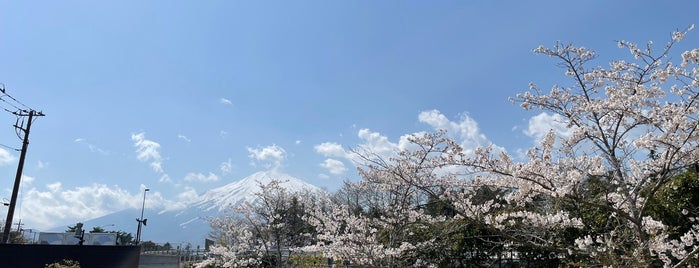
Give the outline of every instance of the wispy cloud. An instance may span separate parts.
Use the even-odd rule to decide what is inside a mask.
[[[134,143],[135,148],[136,146],[137,159],[143,162],[150,162],[150,165],[153,170],[158,173],[163,173],[162,162],[162,158],[159,152],[160,144],[156,142],[145,138],[145,134],[146,133],[142,132],[137,134],[132,134],[131,138]]]
[[[37,162],[36,168],[37,167],[39,169],[43,169],[49,166],[49,162],[45,162],[40,160],[38,161]]]
[[[160,178],[159,177],[159,182],[172,182],[172,181],[169,175],[167,174],[162,174]]]
[[[219,102],[222,104],[227,105],[232,105],[232,102],[228,99],[224,98],[220,98]]]
[[[224,176],[232,173],[233,169],[232,160],[229,158],[226,162],[222,162],[219,167],[220,170],[222,175],[224,175]]]
[[[177,135],[178,139],[180,139],[184,141],[189,143],[190,141],[191,143],[191,138],[190,140],[187,136],[180,134]]]
[[[82,138],[77,138],[73,141],[76,143],[81,144],[87,147],[91,152],[95,152],[104,155],[108,155],[111,153],[107,150],[101,149],[101,148],[87,141],[86,139]]]
[[[217,181],[220,179],[217,175],[210,172],[208,175],[200,173],[188,173],[184,178],[185,181],[192,182],[212,182]]]

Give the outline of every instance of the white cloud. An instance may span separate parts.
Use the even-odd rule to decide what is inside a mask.
[[[32,187],[22,192],[21,213],[22,221],[29,227],[41,230],[96,218],[121,210],[131,208],[141,208],[143,197],[143,188],[132,194],[126,190],[115,185],[95,184],[68,189],[64,189],[61,182],[55,182],[46,185],[42,188]],[[185,188],[184,192],[180,193],[177,200],[170,200],[163,198],[162,194],[152,189],[148,193],[145,204],[147,208],[153,208],[161,210],[171,210],[185,207],[186,203],[196,198],[196,192],[190,188]]]
[[[44,191],[34,188],[27,190],[23,193],[22,210],[22,217],[28,226],[39,229],[49,228],[61,225],[71,221],[75,222],[89,219],[99,217],[114,211],[121,210],[126,208],[138,206],[138,199],[137,195],[132,195],[119,187],[100,184],[95,184],[88,186],[79,187],[72,189],[63,189],[61,182],[56,182],[47,185]]]
[[[419,121],[428,124],[434,128],[439,129],[453,130],[455,127],[449,119],[438,110],[432,110],[426,111],[421,112],[418,116]]]
[[[167,211],[186,208],[187,204],[193,200],[190,199],[180,199],[178,193],[178,199],[174,200],[170,200],[163,197],[161,193],[157,191],[153,191],[152,188],[147,197],[146,204],[146,208],[153,208],[158,209],[162,211]],[[136,206],[131,208],[139,208],[141,205]],[[142,192],[139,194],[142,195]],[[189,190],[185,190],[186,192]]]
[[[330,177],[326,174],[321,173],[321,174],[318,175],[318,178],[323,179],[329,179]]]
[[[134,143],[135,148],[136,146],[137,159],[143,162],[147,162],[150,161],[150,165],[155,172],[161,173],[163,172],[162,163],[162,158],[159,152],[160,144],[156,142],[145,138],[145,133],[142,132],[137,134],[132,134],[131,138]]]
[[[400,137],[400,138],[397,145],[399,150],[412,150],[417,149],[417,146],[410,141],[411,136],[412,137],[417,137],[422,136],[428,132],[422,131],[421,132],[417,132],[410,134],[406,134]]]
[[[188,201],[195,200],[198,196],[198,195],[195,189],[191,187],[187,186],[186,188],[185,186],[185,191],[182,192],[177,195],[178,199],[183,201],[190,200]]]
[[[332,159],[327,159],[322,163],[319,165],[324,168],[325,168],[332,174],[338,175],[339,174],[343,174],[347,169],[344,164],[344,163],[338,160]]]
[[[558,135],[564,137],[569,137],[572,133],[572,129],[567,127],[563,117],[557,114],[550,115],[544,112],[530,118],[528,124],[528,128],[522,132],[528,136],[534,138],[536,142],[540,142],[548,132],[552,130]]]
[[[365,142],[359,146],[364,150],[367,150],[373,153],[380,155],[389,155],[393,153],[398,149],[398,145],[389,141],[388,137],[384,136],[377,132],[373,132],[368,129],[360,129],[357,136]]]
[[[391,142],[388,137],[378,132],[374,132],[368,129],[360,129],[356,135],[362,140],[362,143],[357,145],[357,150],[363,153],[373,154],[386,159],[395,154],[398,150],[407,149],[409,143],[408,141],[408,137],[422,133],[407,134],[400,137],[398,143]],[[314,150],[318,153],[326,157],[338,157],[346,159],[356,164],[356,163],[363,162],[354,152],[346,150],[340,144],[333,142],[325,142],[314,146]]]
[[[224,98],[220,98],[219,102],[222,104],[227,105],[232,105],[232,102],[228,99]]]
[[[315,151],[320,154],[327,157],[346,157],[347,153],[341,145],[337,143],[331,142],[325,142],[314,146]]]
[[[191,143],[191,138],[190,140],[187,136],[180,134],[179,133],[177,137],[182,140],[189,143],[190,141]]]
[[[399,143],[394,143],[389,140],[388,137],[378,132],[374,132],[368,129],[360,129],[356,135],[362,140],[362,143],[356,145],[356,149],[349,151],[345,151],[340,144],[328,142],[315,146],[316,152],[325,156],[340,157],[347,159],[355,165],[359,165],[364,164],[365,160],[359,157],[355,152],[355,151],[365,155],[371,155],[387,159],[394,155],[401,148]]]
[[[480,130],[477,122],[466,114],[461,115],[461,118],[457,121],[452,121],[450,120],[438,110],[431,110],[427,111],[424,111],[419,114],[418,119],[421,122],[426,123],[436,130],[442,129],[447,131],[447,135],[457,141],[464,149],[466,153],[472,152],[476,148],[494,145],[487,138]],[[497,150],[505,151],[504,147],[494,146]]]
[[[185,181],[194,182],[210,182],[217,181],[220,179],[217,175],[210,172],[208,175],[207,175],[200,173],[189,173],[185,175],[184,179]]]
[[[16,159],[17,158],[8,151],[2,148],[0,148],[0,165],[6,165],[11,163],[15,161]]]
[[[264,147],[252,148],[248,147],[247,149],[249,153],[249,157],[254,160],[273,163],[271,165],[277,166],[281,165],[281,162],[286,159],[286,151],[281,147],[273,144],[269,146]]]
[[[35,178],[30,176],[24,175],[23,174],[21,180],[22,186],[28,186],[32,184],[35,180]]]
[[[492,144],[480,130],[476,121],[467,115],[462,115],[460,119],[456,121],[449,120],[448,118],[437,110],[430,110],[419,113],[418,118],[420,122],[426,123],[435,130],[443,129],[447,131],[446,135],[459,143],[463,148],[466,154],[472,153],[475,148],[486,146],[494,146],[496,150],[505,151],[504,148]],[[358,129],[357,136],[361,139],[361,143],[355,146],[356,150],[362,154],[378,157],[387,160],[401,150],[410,150],[417,149],[415,145],[409,141],[411,137],[421,136],[429,132],[422,131],[401,135],[396,142],[392,141],[385,135],[380,133],[366,128]],[[318,153],[326,157],[331,157],[348,159],[352,163],[356,165],[361,165],[364,160],[358,157],[351,151],[346,151],[340,144],[333,142],[325,142],[314,146],[314,150]],[[342,162],[332,159],[327,159],[321,165],[333,174],[338,174],[346,171],[346,168]],[[326,175],[322,174],[318,177],[323,177]]]
[[[222,162],[219,167],[220,170],[222,175],[227,175],[232,173],[233,169],[232,160],[229,158],[226,162]]]
[[[296,140],[295,143],[296,145],[301,144],[301,140]]]
[[[464,143],[470,148],[474,148],[480,146],[486,146],[490,144],[485,135],[480,132],[477,122],[466,114],[462,114],[460,121],[452,121],[450,120],[438,110],[432,110],[428,111],[424,111],[419,114],[418,118],[420,122],[426,123],[436,129],[443,129],[448,131],[446,132],[452,135],[456,134],[456,138]]]
[[[60,190],[62,186],[63,185],[59,182],[54,182],[56,183],[51,183],[46,185],[46,189],[47,188],[52,192],[56,192]]]

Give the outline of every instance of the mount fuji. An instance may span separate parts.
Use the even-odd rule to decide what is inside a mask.
[[[216,188],[208,190],[187,204],[184,209],[160,211],[150,208],[145,210],[144,216],[147,220],[147,225],[143,227],[141,240],[162,243],[168,242],[174,246],[180,245],[203,246],[205,238],[207,238],[211,230],[208,220],[219,216],[232,205],[240,204],[246,201],[253,201],[258,197],[254,194],[261,190],[259,183],[265,185],[274,179],[280,181],[280,185],[290,192],[311,191],[323,191],[317,187],[287,174],[276,171],[262,171],[250,175],[238,181]],[[136,219],[140,217],[141,210],[133,208],[124,210],[93,219],[85,221],[84,225],[88,230],[94,226],[110,226],[115,230],[130,232],[135,236],[137,225]],[[107,232],[112,230],[107,227]]]

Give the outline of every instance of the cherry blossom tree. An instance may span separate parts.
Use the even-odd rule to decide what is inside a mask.
[[[473,204],[468,208],[476,211],[468,212],[469,216],[483,215],[479,207],[494,207],[490,197],[497,194],[497,189],[488,192],[485,186],[475,191],[468,190],[464,180],[454,180],[455,173],[458,169],[440,158],[448,150],[459,148],[454,142],[444,137],[445,132],[430,134],[415,135],[407,139],[411,142],[410,150],[404,150],[389,158],[365,150],[355,152],[363,165],[359,170],[363,180],[356,183],[346,183],[331,200],[326,201],[330,206],[310,212],[309,222],[316,227],[318,242],[307,250],[321,252],[330,257],[354,264],[376,267],[420,267],[446,265],[453,267],[462,267],[460,263],[464,254],[475,255],[468,262],[475,266],[479,256],[481,264],[491,264],[498,260],[489,258],[498,254],[504,243],[492,234],[493,227],[484,226],[482,217],[463,217],[466,212],[454,207],[454,201],[447,198],[449,192],[469,191]]]
[[[555,86],[546,94],[532,84],[530,90],[512,99],[526,109],[537,108],[560,116],[572,131],[571,136],[562,136],[552,132],[545,137],[540,146],[528,152],[529,162],[515,163],[505,154],[495,158],[484,149],[474,158],[464,160],[464,164],[489,173],[496,184],[510,186],[514,191],[507,201],[527,204],[532,194],[543,194],[573,205],[595,207],[607,212],[615,223],[604,233],[592,234],[576,239],[578,250],[604,265],[625,266],[651,266],[657,259],[667,266],[680,265],[690,258],[695,259],[699,243],[696,228],[690,230],[682,236],[682,241],[668,239],[668,226],[647,212],[652,198],[673,179],[697,163],[699,159],[697,125],[697,98],[699,94],[699,48],[682,53],[682,61],[678,66],[669,61],[671,48],[685,37],[686,31],[673,33],[671,40],[656,54],[650,41],[642,48],[633,42],[620,41],[618,46],[628,49],[633,57],[633,61],[613,60],[608,68],[587,66],[596,56],[592,50],[557,43],[553,48],[538,47],[534,52],[556,58],[573,82],[569,87]],[[592,175],[605,184],[593,200],[583,194],[587,183]],[[582,215],[568,215],[559,220],[584,224]],[[546,222],[552,219],[550,214],[534,213],[533,217]],[[694,215],[685,220],[694,221]]]
[[[305,254],[320,253],[346,263],[380,267],[409,267],[466,266],[465,262],[490,265],[505,258],[516,258],[525,263],[549,261],[549,265],[631,267],[681,267],[699,264],[699,215],[698,194],[690,189],[699,189],[699,103],[699,48],[683,52],[679,63],[672,63],[672,50],[690,29],[673,33],[669,41],[657,51],[651,41],[642,46],[624,40],[617,44],[630,52],[630,59],[611,61],[607,67],[594,66],[597,55],[587,48],[559,43],[550,48],[540,46],[533,52],[554,58],[570,81],[565,85],[557,85],[546,91],[533,84],[511,100],[526,110],[540,110],[569,128],[566,132],[549,131],[523,156],[514,156],[497,146],[465,148],[443,131],[413,134],[405,139],[410,143],[389,157],[361,148],[355,152],[361,181],[347,184],[333,197],[322,195],[299,197],[300,210],[290,213],[294,199],[276,185],[267,185],[259,195],[263,202],[236,207],[237,217],[223,217],[212,222],[223,234],[222,244],[213,249],[225,267],[262,265],[263,257],[286,250]],[[289,232],[290,217],[298,217],[291,221],[307,224],[298,231]]]
[[[409,262],[416,265],[421,266],[428,264],[421,258],[426,249],[435,249],[437,236],[429,235],[434,217],[416,210],[411,205],[400,199],[406,196],[399,196],[389,191],[372,189],[372,185],[363,184],[347,184],[344,188],[353,188],[363,193],[365,202],[355,205],[329,200],[334,205],[317,208],[307,220],[316,227],[318,242],[314,245],[305,249],[309,251],[318,251],[329,257],[354,264],[365,265],[377,267],[406,267]]]
[[[455,218],[484,223],[499,230],[497,241],[510,248],[536,250],[572,264],[635,267],[662,265],[669,267],[696,263],[699,249],[699,229],[696,210],[683,207],[685,233],[671,236],[670,228],[651,208],[660,193],[672,190],[672,181],[694,167],[699,159],[698,113],[699,83],[699,48],[681,53],[681,63],[671,63],[671,50],[690,29],[674,32],[669,42],[656,53],[652,41],[641,47],[632,42],[620,41],[619,46],[630,51],[632,59],[612,61],[608,67],[590,67],[597,55],[589,49],[558,43],[551,48],[539,47],[533,52],[555,58],[572,82],[567,86],[554,86],[546,93],[532,83],[529,90],[511,99],[527,110],[536,109],[552,114],[570,129],[565,133],[550,132],[520,160],[493,146],[467,151],[443,132],[415,135],[410,138],[411,146],[388,158],[368,152],[358,152],[365,164],[359,169],[363,183],[383,194],[384,202],[377,217],[354,213],[345,206],[336,207],[315,223],[323,242],[320,246],[329,254],[371,265],[393,265],[393,260],[440,246],[432,240],[409,239],[411,229],[403,226],[434,226],[451,218],[428,215],[421,206],[430,200],[438,200],[450,206]],[[487,198],[479,195],[485,188],[496,194]]]
[[[313,244],[312,227],[303,220],[305,211],[305,202],[311,202],[315,199],[311,196],[318,193],[292,193],[280,185],[280,181],[274,179],[266,184],[259,183],[261,191],[256,194],[257,198],[253,201],[247,201],[241,204],[233,205],[228,214],[211,220],[211,224],[214,229],[212,233],[217,242],[211,249],[211,253],[216,256],[197,264],[197,267],[208,267],[216,265],[226,267],[286,267],[285,259],[292,255],[297,248]]]

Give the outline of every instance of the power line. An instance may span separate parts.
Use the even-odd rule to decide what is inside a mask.
[[[6,93],[5,92],[5,96],[6,96],[13,100],[19,104],[23,106],[27,109],[32,109],[30,108],[26,105],[16,99],[10,95]]]
[[[1,101],[11,106],[16,110],[25,110],[21,108],[16,105],[14,105],[14,104],[7,101],[7,100],[1,97],[7,96],[6,94],[2,96],[0,96],[0,101]]]
[[[22,110],[22,109],[15,105],[9,102],[1,97],[0,96],[0,101],[1,101],[11,106],[16,110]],[[14,113],[14,111],[10,111],[9,109],[3,107],[7,112]]]
[[[33,110],[31,108],[26,105],[15,98],[8,94],[4,83],[0,83],[1,87],[0,86],[0,91],[3,95],[3,97],[6,96],[8,97],[20,105],[24,107],[24,109]],[[4,99],[1,97],[0,96],[0,100],[9,104],[18,110],[24,110],[21,108],[20,108]]]
[[[20,151],[20,149],[9,146],[4,144],[0,144],[0,147],[4,147],[4,148],[16,151]]]

